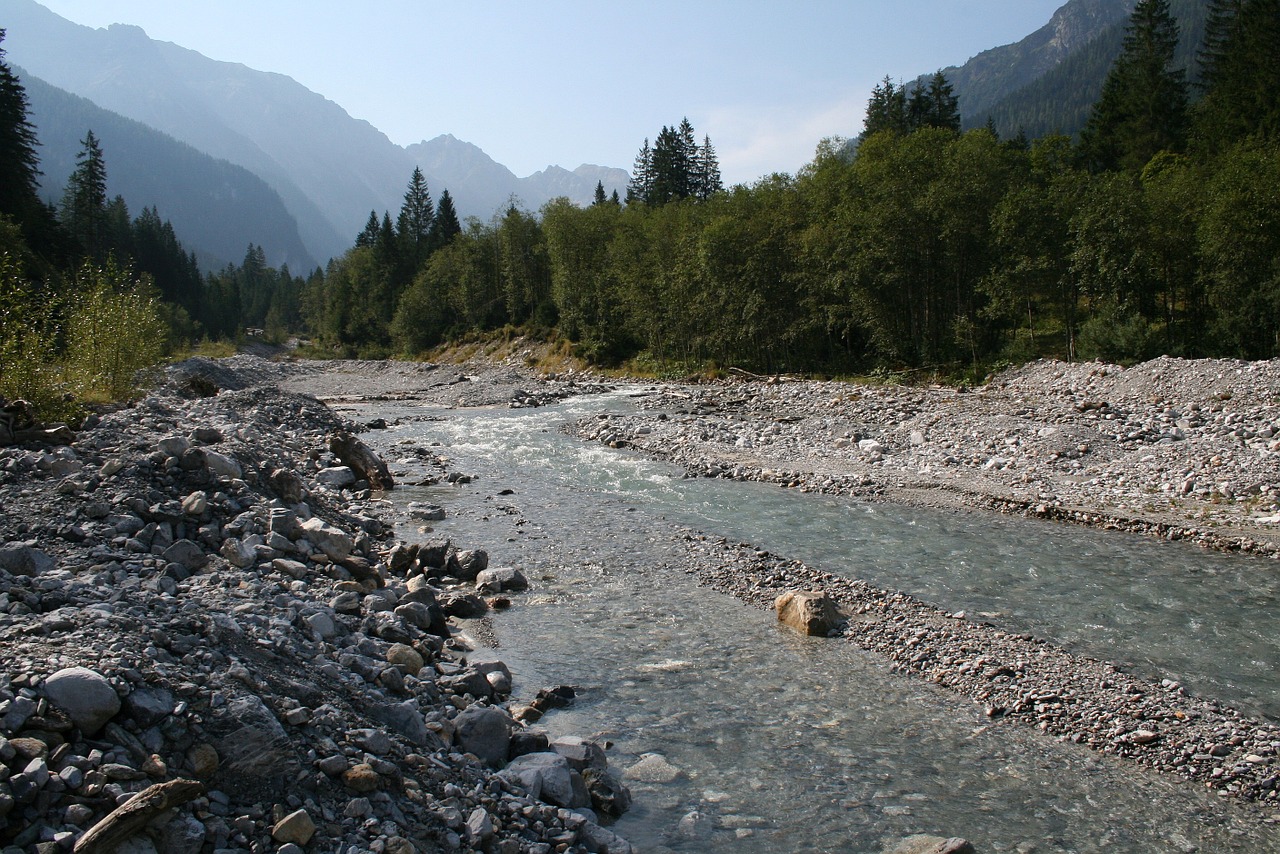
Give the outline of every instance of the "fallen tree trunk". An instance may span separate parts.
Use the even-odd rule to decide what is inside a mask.
[[[170,808],[182,805],[206,793],[204,785],[198,781],[178,779],[152,785],[110,813],[78,840],[73,848],[73,854],[110,854],[129,838],[140,831],[153,819]]]
[[[374,489],[388,490],[394,487],[394,481],[384,461],[357,437],[347,432],[339,432],[330,437],[329,447],[332,452],[361,479],[367,480]]]

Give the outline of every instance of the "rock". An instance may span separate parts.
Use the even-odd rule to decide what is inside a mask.
[[[329,438],[329,448],[342,462],[352,470],[358,479],[367,481],[374,489],[387,490],[394,488],[394,481],[384,461],[357,437],[347,431],[340,431]]]
[[[534,796],[548,803],[567,808],[587,807],[590,803],[584,782],[579,774],[571,769],[568,762],[564,757],[554,753],[528,753],[513,759],[499,775],[520,783]]]
[[[13,575],[22,576],[37,576],[53,569],[56,565],[55,559],[41,550],[25,545],[7,545],[0,548],[0,568]]]
[[[476,807],[468,816],[466,823],[467,840],[474,848],[484,848],[492,838],[494,831],[493,823],[487,811],[482,807]]]
[[[424,664],[423,657],[413,647],[400,643],[390,645],[386,655],[387,662],[402,670],[405,674],[416,675],[422,668]]]
[[[481,597],[474,594],[453,590],[445,593],[439,597],[439,605],[446,615],[461,618],[469,618],[483,616],[487,610],[487,605]]]
[[[120,711],[121,702],[114,688],[101,674],[83,667],[73,667],[58,671],[45,680],[43,690],[50,703],[64,711],[85,735],[93,736],[113,717]]]
[[[971,843],[959,837],[946,838],[922,834],[917,834],[905,838],[893,846],[884,850],[884,854],[975,854],[975,850]]]
[[[300,524],[300,534],[318,548],[333,561],[341,561],[349,557],[354,549],[354,541],[348,534],[337,527],[317,518],[311,518]]]
[[[456,554],[457,568],[457,577],[461,580],[468,581],[476,579],[477,575],[488,568],[489,557],[486,550],[479,549],[458,551]]]
[[[342,775],[344,784],[353,791],[360,793],[367,793],[377,790],[381,785],[381,778],[369,763],[361,763],[348,768]]]
[[[344,489],[356,483],[357,477],[349,466],[336,466],[322,469],[315,476],[316,481],[328,487],[335,489]]]
[[[281,843],[294,843],[301,846],[305,846],[315,834],[317,827],[305,809],[298,809],[284,817],[272,827],[271,834],[275,841]]]
[[[491,767],[499,767],[507,760],[513,724],[512,718],[504,711],[494,707],[473,705],[462,711],[454,721],[456,743],[465,751],[473,754]]]
[[[635,850],[631,844],[607,828],[602,827],[594,822],[586,822],[579,830],[580,839],[590,851],[604,852],[604,854],[632,854]]]
[[[775,600],[775,608],[779,622],[808,635],[826,637],[838,628],[843,619],[832,600],[822,591],[807,591],[789,590]]]
[[[522,591],[528,589],[528,580],[518,569],[502,567],[482,570],[475,577],[476,592],[483,595],[505,592]]]
[[[169,690],[159,687],[142,687],[131,692],[124,700],[124,708],[139,726],[144,729],[158,723],[170,714],[174,707],[174,696]]]
[[[241,539],[232,537],[225,539],[219,553],[232,565],[239,568],[245,568],[254,565],[257,561],[257,553],[253,546]]]
[[[607,765],[607,760],[603,749],[595,742],[575,736],[562,736],[551,741],[550,746],[553,751],[566,758],[572,768],[581,772],[590,769],[603,770]]]
[[[201,453],[205,467],[215,476],[233,479],[239,479],[243,477],[243,468],[235,459],[213,451],[202,449]]]
[[[597,813],[612,817],[620,817],[630,808],[632,800],[630,791],[615,773],[603,768],[589,767],[581,772],[591,801],[591,806]]]
[[[642,759],[625,770],[625,778],[647,783],[662,784],[672,782],[681,776],[682,772],[666,760],[662,755],[655,753],[642,754]]]
[[[397,733],[419,748],[440,746],[434,733],[427,728],[425,719],[414,700],[409,700],[402,703],[385,705],[375,711],[374,715]]]
[[[191,572],[196,572],[208,564],[208,555],[200,545],[188,539],[180,539],[165,549],[162,555],[167,562],[179,564]]]
[[[230,701],[224,708],[218,710],[212,723],[219,734],[214,743],[221,758],[221,771],[242,777],[270,780],[296,773],[298,763],[293,751],[293,745],[282,724],[257,696],[247,695]]]

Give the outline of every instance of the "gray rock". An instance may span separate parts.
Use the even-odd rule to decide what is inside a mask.
[[[572,770],[565,758],[555,753],[529,753],[513,759],[499,775],[520,783],[535,797],[553,805],[569,808],[587,807],[590,802],[581,775]]]
[[[475,584],[477,592],[483,594],[494,594],[504,592],[524,591],[528,588],[528,580],[518,569],[506,567],[483,569],[475,576]]]
[[[341,561],[349,557],[354,549],[354,541],[348,534],[337,527],[317,518],[311,518],[300,524],[300,534],[313,544],[332,560]]]
[[[179,564],[191,572],[195,572],[207,565],[209,558],[204,549],[198,544],[188,539],[180,539],[165,549],[162,556],[167,562]]]
[[[257,553],[253,546],[243,540],[236,538],[227,538],[222,545],[220,553],[229,563],[238,568],[247,568],[257,563]]]
[[[173,693],[164,688],[146,686],[133,691],[124,699],[124,707],[131,717],[144,729],[159,722],[172,713],[175,700]]]
[[[390,728],[418,747],[433,747],[442,746],[437,735],[427,728],[424,717],[414,701],[410,700],[399,704],[389,704],[376,710],[374,714]]]
[[[169,457],[181,457],[185,452],[191,448],[191,441],[185,437],[179,436],[170,436],[160,439],[157,445],[157,449]]]
[[[222,454],[205,449],[203,449],[202,454],[205,466],[211,473],[219,477],[238,479],[243,477],[243,469],[239,462],[232,458]]]
[[[586,845],[588,850],[610,854],[633,854],[634,850],[630,843],[610,830],[588,820],[579,830],[580,841]]]
[[[974,854],[975,850],[972,844],[959,837],[946,838],[922,834],[917,834],[905,838],[890,848],[886,848],[884,854]]]
[[[93,736],[113,717],[120,711],[121,702],[114,689],[105,677],[98,673],[83,667],[73,667],[58,671],[45,680],[43,690],[50,703],[64,711],[85,735]]]
[[[607,759],[603,750],[597,743],[575,736],[564,736],[555,739],[550,742],[551,749],[566,759],[574,770],[584,771],[590,768],[601,770],[607,767]]]
[[[353,485],[358,478],[349,466],[335,466],[321,469],[315,476],[316,481],[328,487],[336,489],[342,489]]]
[[[473,847],[484,848],[492,838],[494,831],[493,823],[487,811],[482,807],[476,807],[467,818],[466,825],[467,840]]]
[[[482,549],[457,551],[456,555],[458,578],[467,581],[475,579],[479,573],[487,569],[489,560],[487,552]]]
[[[257,696],[250,695],[233,699],[224,707],[218,710],[213,723],[217,733],[213,743],[222,759],[221,769],[234,776],[253,778],[272,779],[296,774],[297,762],[290,739],[283,726]]]
[[[514,722],[505,711],[494,707],[473,705],[462,711],[455,720],[455,738],[464,751],[470,752],[492,767],[499,767],[506,761]]]
[[[0,568],[13,575],[24,576],[36,576],[51,570],[57,565],[54,558],[42,551],[25,545],[8,545],[0,548]]]
[[[157,840],[161,850],[167,854],[200,854],[205,840],[206,832],[204,824],[192,815],[179,815],[163,825],[159,831]]]

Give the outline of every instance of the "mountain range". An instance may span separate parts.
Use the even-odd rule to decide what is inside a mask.
[[[582,205],[591,202],[597,182],[622,195],[630,176],[624,169],[585,165],[571,171],[555,165],[521,179],[472,144],[445,134],[403,148],[377,129],[288,77],[209,58],[175,44],[153,40],[139,27],[117,24],[100,30],[69,22],[32,0],[0,0],[0,27],[8,31],[2,48],[27,88],[40,141],[45,195],[55,200],[72,168],[85,132],[91,128],[103,141],[110,191],[123,195],[134,213],[153,204],[208,267],[239,260],[250,242],[263,246],[269,260],[302,270],[345,252],[372,212],[398,211],[413,168],[421,167],[434,198],[447,188],[460,215],[487,220],[513,202],[531,210],[560,195]],[[959,98],[966,127],[982,126],[990,118],[1003,136],[1079,132],[1122,43],[1125,24],[1137,0],[1067,0],[1046,25],[1017,43],[987,50],[960,66],[943,69]],[[1170,0],[1184,32],[1181,56],[1192,73],[1208,0]]]
[[[0,0],[0,26],[8,30],[4,45],[9,63],[24,70],[24,86],[35,78],[161,132],[212,157],[243,168],[262,179],[277,194],[294,220],[308,254],[321,261],[344,252],[364,225],[371,210],[397,212],[414,166],[421,167],[434,196],[448,188],[460,216],[487,219],[513,199],[532,209],[561,194],[579,203],[590,203],[598,180],[609,190],[625,191],[627,171],[587,165],[571,172],[555,166],[521,179],[474,146],[446,135],[403,149],[367,122],[353,118],[339,106],[285,76],[212,59],[172,43],[151,40],[139,27],[118,24],[99,30],[70,22],[31,0]],[[44,151],[77,146],[88,127],[74,132],[72,140],[54,137],[33,118]],[[46,181],[61,184],[65,177],[46,168]],[[287,254],[283,247],[268,246],[269,258]],[[164,218],[169,204],[156,201]],[[109,173],[113,166],[112,153],[106,152]]]

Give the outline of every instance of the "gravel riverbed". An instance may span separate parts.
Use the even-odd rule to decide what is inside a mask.
[[[84,841],[136,793],[182,779],[197,783],[172,810],[157,809],[132,831],[138,851],[541,851],[630,851],[604,824],[628,798],[602,747],[574,738],[551,743],[528,723],[570,697],[564,691],[513,700],[506,666],[471,649],[449,621],[501,606],[520,580],[486,571],[484,543],[393,542],[390,506],[344,469],[328,441],[336,432],[357,431],[320,401],[423,400],[454,406],[532,406],[621,384],[585,374],[537,376],[522,365],[276,361],[242,356],[175,365],[164,386],[134,406],[94,419],[70,446],[0,448],[0,839],[9,851],[99,850]],[[1045,362],[1001,374],[979,389],[917,388],[751,378],[700,384],[635,384],[639,412],[578,423],[578,436],[680,463],[692,476],[727,477],[876,500],[1016,513],[1275,556],[1280,549],[1280,364],[1162,359],[1133,367]],[[1178,687],[1134,678],[1116,668],[856,580],[836,578],[779,555],[689,532],[689,568],[702,582],[767,608],[785,588],[826,589],[850,617],[840,636],[882,656],[896,669],[974,698],[997,724],[1021,722],[1215,790],[1261,821],[1280,819],[1280,728]]]

